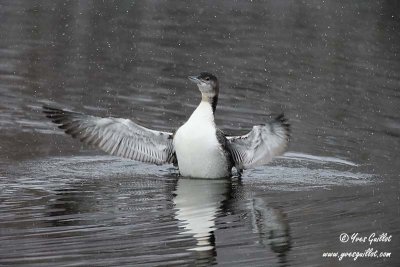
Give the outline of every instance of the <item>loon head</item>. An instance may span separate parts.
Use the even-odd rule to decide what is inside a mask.
[[[214,113],[215,111],[218,99],[219,89],[219,83],[217,77],[210,73],[206,72],[203,72],[199,74],[201,75],[195,76],[190,76],[188,77],[192,82],[196,83],[202,95],[202,101],[206,101],[210,103],[212,105],[213,111]]]

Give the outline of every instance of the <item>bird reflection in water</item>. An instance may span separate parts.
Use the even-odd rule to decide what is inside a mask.
[[[216,218],[221,210],[221,203],[228,198],[228,194],[230,186],[228,180],[224,179],[188,179],[182,178],[177,181],[177,186],[174,195],[173,204],[174,202],[176,210],[175,217],[178,221],[182,230],[181,234],[192,234],[196,241],[196,246],[188,250],[197,251],[197,259],[196,264],[212,264],[215,260],[216,255],[215,244],[215,237],[214,232],[216,229]]]
[[[286,262],[286,254],[290,249],[290,241],[291,243],[288,221],[285,214],[279,209],[270,207],[266,204],[264,200],[260,198],[253,198],[249,204],[249,208],[253,232],[259,234],[259,240],[260,244],[267,248],[268,244],[272,250],[281,258],[281,262]]]
[[[225,179],[215,179],[211,180],[201,179],[190,179],[180,178],[177,183],[173,201],[176,209],[175,218],[179,221],[179,225],[182,230],[180,234],[190,234],[196,239],[196,246],[188,250],[202,252],[203,255],[207,250],[210,257],[216,257],[215,241],[216,242],[214,233],[217,229],[216,222],[217,218],[225,215],[223,214],[236,214],[242,216],[243,211],[237,211],[238,203],[233,203],[239,200],[234,198],[238,193],[237,191],[243,191],[241,181],[233,181]],[[279,209],[268,206],[263,199],[253,196],[245,207],[250,223],[253,232],[259,235],[259,243],[264,247],[270,247],[272,251],[276,253],[280,259],[281,264],[285,262],[286,254],[290,249],[290,234],[288,222],[284,213]]]
[[[190,242],[183,245],[195,255],[196,265],[210,265],[216,262],[217,254],[218,235],[214,235],[220,229],[225,229],[223,235],[229,231],[235,231],[236,227],[245,233],[251,231],[256,237],[256,241],[260,248],[264,248],[276,255],[282,266],[286,261],[286,255],[290,248],[290,236],[289,225],[285,215],[281,210],[270,206],[264,197],[258,197],[237,179],[189,179],[181,177],[163,181],[159,180],[159,186],[163,186],[163,194],[168,201],[158,200],[153,200],[162,214],[157,212],[152,213],[155,217],[170,218],[171,211],[178,222],[179,234],[192,236],[196,244]],[[46,221],[55,227],[85,226],[106,221],[119,224],[123,222],[122,226],[116,227],[113,231],[122,231],[135,241],[142,237],[137,228],[138,222],[143,214],[140,208],[145,207],[147,211],[151,202],[142,200],[144,196],[153,195],[155,190],[148,190],[135,184],[131,189],[128,183],[110,185],[110,180],[101,180],[101,182],[89,182],[69,184],[68,188],[57,190],[52,201],[50,201]],[[73,235],[90,235],[90,232],[78,231]],[[51,236],[61,237],[64,235],[55,233]],[[119,198],[120,195],[129,195],[129,198]],[[151,229],[146,228],[141,230],[153,233]],[[115,215],[115,206],[121,207]],[[65,235],[70,236],[72,232],[66,232]],[[123,216],[127,221],[120,221]],[[171,227],[176,224],[171,221]],[[121,188],[128,188],[126,192]],[[109,241],[105,239],[107,246]],[[227,224],[226,221],[234,222]]]

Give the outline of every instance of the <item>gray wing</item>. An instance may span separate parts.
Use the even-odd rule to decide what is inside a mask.
[[[229,143],[229,149],[237,169],[240,170],[265,164],[272,160],[273,157],[282,154],[286,148],[289,141],[290,131],[290,126],[282,113],[272,121],[264,125],[259,125],[253,126],[253,128],[248,134],[241,136],[226,136]]]
[[[149,163],[160,164],[169,163],[173,163],[175,159],[171,133],[156,131],[148,129],[137,124],[128,119],[114,118],[111,117],[107,118],[97,117],[51,107],[43,106],[43,111],[46,115],[49,118],[68,134],[74,138],[78,138],[84,143],[95,146],[110,154]]]

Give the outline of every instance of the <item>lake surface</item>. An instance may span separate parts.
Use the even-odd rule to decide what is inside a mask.
[[[400,266],[400,4],[395,1],[308,2],[292,1],[198,1],[190,3],[179,1],[14,1],[0,2],[0,266],[207,266],[213,264],[224,266]],[[154,166],[109,156],[68,137],[48,121],[40,111],[42,104],[47,103],[94,115],[130,118],[140,124],[153,129],[173,131],[187,119],[200,100],[200,93],[185,77],[209,70],[218,76],[221,86],[216,122],[221,129],[231,134],[245,134],[253,125],[268,121],[271,115],[284,111],[292,126],[292,139],[287,153],[266,166],[245,171],[242,179],[218,180],[200,180],[178,177],[176,169],[171,166]],[[392,254],[384,258],[324,258],[324,252],[363,252],[368,248]],[[385,233],[392,238],[386,242],[339,241],[341,233],[361,237]]]

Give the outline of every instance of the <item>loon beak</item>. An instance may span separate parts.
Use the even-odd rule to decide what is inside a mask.
[[[193,82],[197,84],[201,83],[201,80],[199,79],[195,76],[189,76],[188,79]]]

